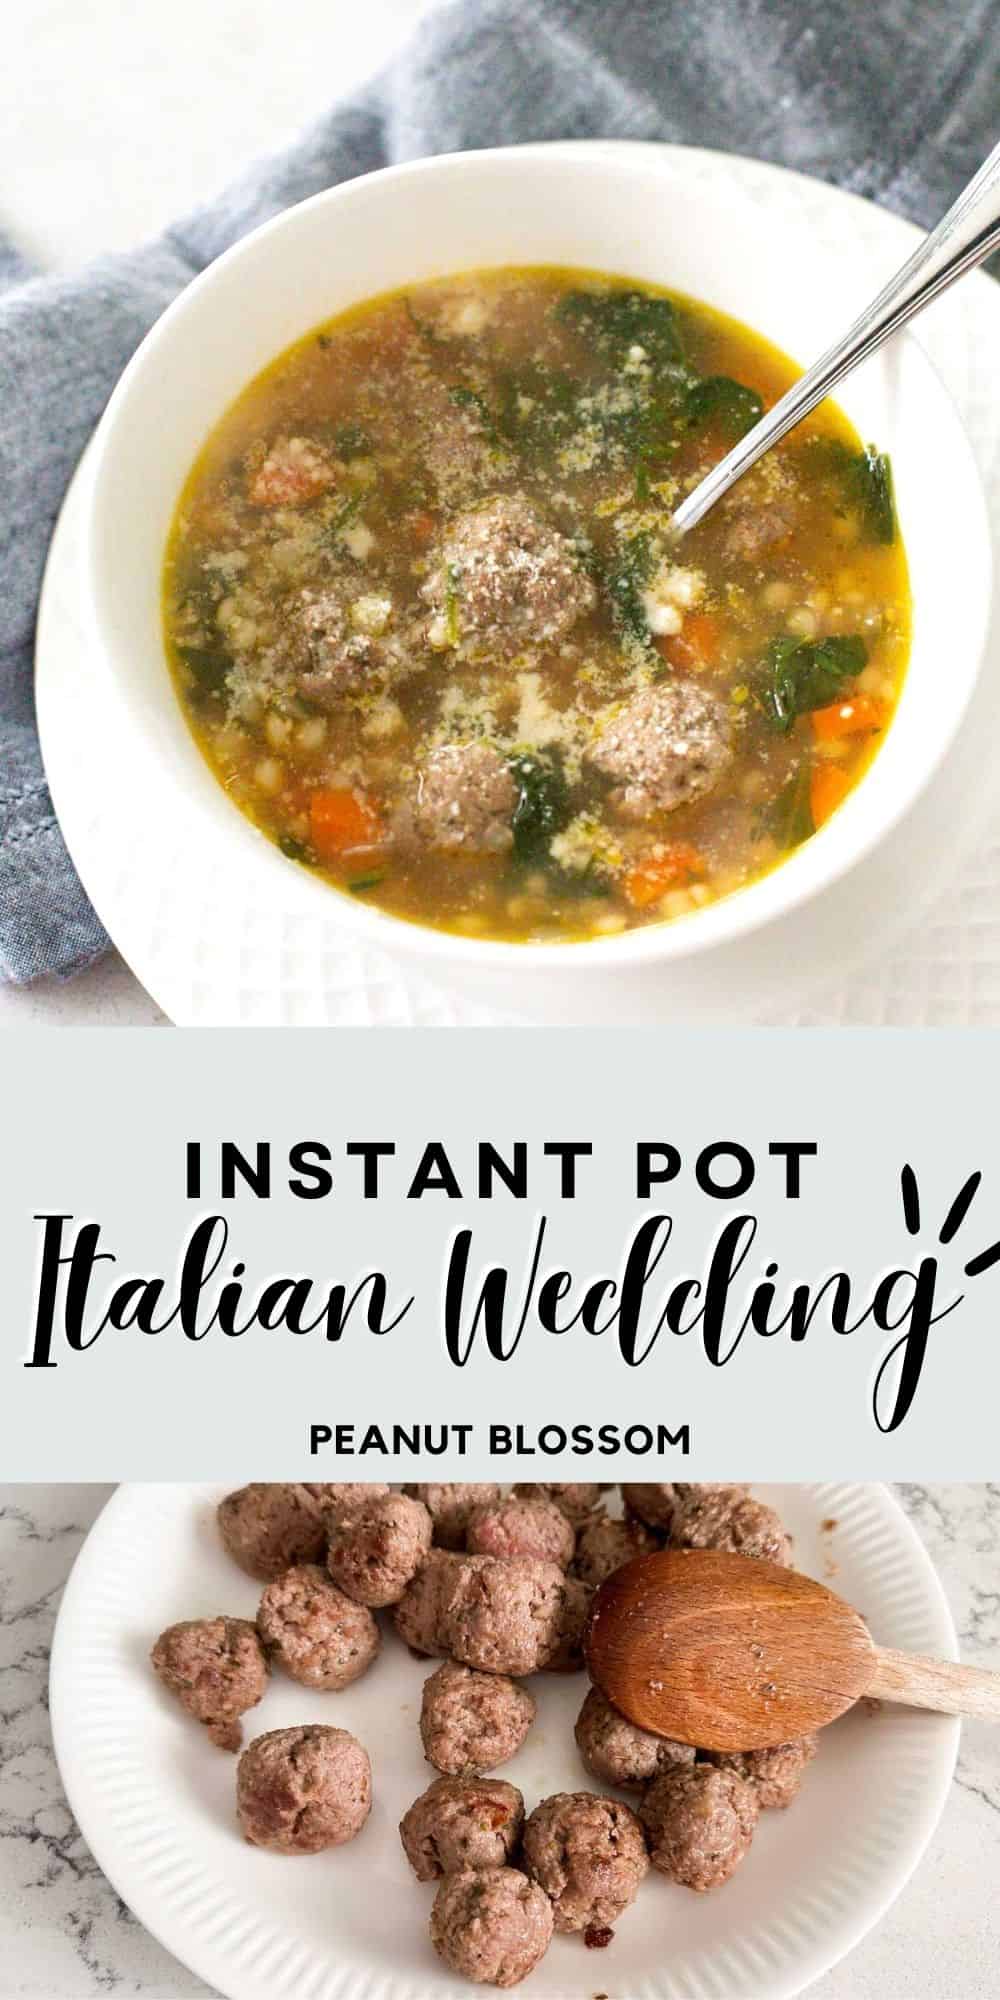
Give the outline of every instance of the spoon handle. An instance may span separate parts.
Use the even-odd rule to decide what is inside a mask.
[[[1000,1723],[1000,1673],[949,1662],[938,1662],[888,1649],[876,1649],[874,1677],[866,1690],[867,1695],[911,1706]]]
[[[776,443],[829,394],[837,383],[964,273],[981,263],[1000,243],[1000,148],[998,144],[935,229],[931,232],[850,327],[709,473],[673,513],[672,526],[677,535],[687,532]]]

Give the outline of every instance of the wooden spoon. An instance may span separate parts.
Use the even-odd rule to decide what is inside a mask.
[[[795,1571],[767,1562],[718,1551],[666,1551],[632,1560],[607,1578],[596,1594],[584,1645],[591,1678],[624,1717],[651,1732],[703,1748],[724,1752],[757,1749],[793,1741],[836,1719],[862,1696],[1000,1722],[1000,1674],[875,1647],[862,1616],[824,1586]]]

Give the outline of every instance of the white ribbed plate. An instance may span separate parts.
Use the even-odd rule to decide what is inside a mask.
[[[262,1705],[246,1719],[248,1734],[306,1721],[332,1721],[355,1730],[373,1757],[375,1804],[362,1835],[342,1850],[307,1858],[277,1857],[243,1845],[234,1818],[234,1759],[213,1749],[157,1685],[146,1658],[153,1639],[172,1620],[221,1610],[252,1616],[258,1591],[224,1556],[214,1529],[215,1488],[135,1485],[120,1488],[95,1525],[77,1561],[61,1607],[52,1655],[51,1714],[61,1775],[84,1836],[116,1889],[142,1922],[190,1968],[232,2000],[468,2000],[474,1989],[447,1976],[430,1949],[426,1924],[433,1892],[410,1877],[395,1830],[400,1816],[433,1775],[421,1756],[417,1725],[424,1668],[390,1634],[371,1673],[340,1695],[311,1693],[276,1675]],[[556,1938],[544,1962],[519,1990],[530,2000],[579,2000],[601,1991],[614,2000],[789,2000],[830,1967],[877,1921],[913,1870],[940,1816],[955,1765],[959,1726],[949,1719],[901,1710],[860,1709],[826,1732],[798,1802],[786,1813],[765,1813],[748,1860],[724,1890],[700,1898],[651,1874],[605,1953],[588,1952],[579,1938]],[[874,1484],[756,1488],[776,1505],[793,1535],[797,1565],[830,1583],[864,1611],[878,1643],[953,1658],[955,1631],[939,1583],[917,1537],[887,1489]],[[588,1785],[571,1736],[586,1682],[579,1675],[534,1677],[540,1713],[524,1749],[502,1772],[523,1789],[529,1808],[545,1793]]]
[[[98,662],[80,575],[78,482],[56,531],[43,592],[37,646],[38,713],[47,774],[64,834],[85,886],[115,943],[143,984],[174,1022],[185,1025],[480,1025],[513,1019],[520,1001],[510,979],[491,996],[491,1007],[432,985],[408,959],[360,948],[341,920],[335,893],[323,915],[296,902],[293,870],[281,897],[248,885],[235,867],[206,869],[197,835],[136,730],[121,713]],[[600,1019],[737,1024],[996,1025],[1000,1018],[1000,809],[990,775],[1000,752],[1000,626],[995,622],[984,667],[963,727],[945,762],[910,814],[860,867],[790,916],[716,950],[670,964],[640,991],[624,986],[594,1003],[585,980],[559,1000],[559,1020],[573,1023],[587,1002]],[[674,176],[740,188],[781,227],[806,230],[851,291],[877,288],[920,239],[915,228],[859,198],[763,163],[687,148],[661,148]],[[1000,564],[1000,398],[996,396],[994,358],[1000,343],[1000,285],[973,273],[921,318],[914,330],[958,406],[985,484]]]

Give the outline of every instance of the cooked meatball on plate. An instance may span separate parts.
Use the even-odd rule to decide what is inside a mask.
[[[366,1671],[378,1654],[382,1635],[370,1610],[346,1596],[319,1565],[302,1564],[289,1568],[266,1587],[257,1612],[257,1630],[268,1658],[295,1680],[319,1689],[334,1690],[346,1687]]]
[[[524,1860],[529,1873],[551,1898],[555,1928],[565,1933],[614,1926],[634,1899],[650,1864],[642,1828],[630,1808],[618,1801],[594,1793],[579,1791],[552,1795],[537,1804],[524,1827]]]
[[[223,1749],[238,1750],[243,1739],[239,1718],[262,1699],[267,1687],[268,1665],[258,1633],[249,1621],[220,1617],[182,1621],[164,1630],[152,1650],[151,1662],[161,1681],[193,1718],[204,1725],[211,1740]]]
[[[506,1781],[477,1777],[441,1777],[435,1780],[408,1809],[400,1823],[400,1838],[408,1861],[419,1881],[427,1881],[466,1868],[485,1869],[503,1866],[510,1860],[519,1842],[524,1822],[524,1801],[518,1789]]]
[[[621,1493],[582,1483],[518,1494],[427,1485],[418,1493],[345,1490],[332,1482],[288,1492],[253,1488],[225,1545],[216,1518],[226,1488],[122,1486],[95,1527],[67,1589],[53,1659],[52,1721],[61,1770],[84,1837],[126,1904],[223,2000],[361,2000],[457,2000],[462,1991],[521,1988],[535,2000],[641,1993],[644,2000],[686,2000],[699,1989],[784,2000],[858,1938],[907,1874],[940,1806],[954,1749],[956,1727],[944,1717],[857,1710],[812,1742],[761,1755],[717,1759],[637,1730],[607,1704],[573,1660],[570,1631],[598,1571],[648,1537],[661,1541],[671,1507],[712,1525],[726,1508],[771,1508],[800,1565],[860,1605],[880,1642],[946,1656],[952,1647],[938,1587],[898,1504],[880,1487],[774,1487],[646,1493],[623,1524]],[[342,1559],[336,1579],[314,1542],[297,1538],[315,1506]],[[520,1550],[541,1531],[573,1564]],[[361,1601],[395,1589],[420,1551],[423,1557],[394,1604]],[[253,1575],[281,1549],[292,1560],[274,1576]]]
[[[225,1495],[218,1507],[218,1526],[224,1546],[237,1564],[251,1575],[269,1581],[295,1563],[321,1560],[328,1541],[323,1505],[316,1490],[304,1485],[253,1483]]]
[[[509,1761],[523,1745],[536,1714],[536,1701],[526,1688],[505,1675],[479,1672],[448,1659],[424,1681],[419,1725],[426,1759],[445,1775],[481,1774]]]

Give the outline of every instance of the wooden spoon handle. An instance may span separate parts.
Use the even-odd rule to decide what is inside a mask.
[[[876,1649],[874,1676],[866,1691],[868,1695],[907,1705],[1000,1723],[1000,1673],[950,1662],[939,1662],[888,1649]]]

